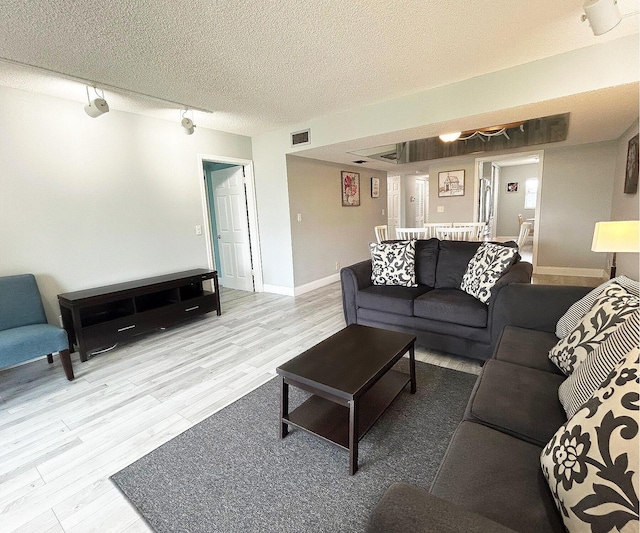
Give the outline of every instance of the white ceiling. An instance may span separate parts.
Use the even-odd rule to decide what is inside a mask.
[[[597,39],[580,19],[583,0],[464,0],[409,0],[397,3],[386,0],[314,0],[308,3],[297,0],[213,0],[113,0],[109,2],[65,0],[3,1],[0,22],[0,58],[10,61],[0,61],[0,85],[40,92],[83,102],[86,98],[84,85],[20,66],[26,64],[71,76],[213,111],[209,114],[196,113],[196,124],[242,135],[254,135],[316,118],[478,76],[638,32],[638,17],[626,17],[617,28]],[[107,89],[107,97],[111,108],[178,120],[177,107]],[[637,0],[617,0],[622,14],[637,10]]]

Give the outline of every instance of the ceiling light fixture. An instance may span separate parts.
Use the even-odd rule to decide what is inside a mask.
[[[108,112],[109,112],[109,106],[107,102],[104,97],[104,91],[101,91],[102,94],[98,93],[98,89],[94,86],[93,89],[96,95],[95,99],[91,100],[89,93],[89,86],[86,86],[87,97],[88,103],[84,107],[85,112],[92,118],[96,118]]]
[[[584,14],[580,17],[583,22],[588,20],[591,28],[595,36],[599,36],[613,29],[621,22],[622,18],[634,15],[638,13],[638,11],[623,15],[619,12],[617,0],[587,0],[583,5]]]
[[[508,129],[513,128],[519,128],[524,133],[524,122],[517,122],[508,124],[496,126],[463,132],[458,132],[440,135],[439,137],[442,142],[452,142],[457,140],[464,141],[475,138],[479,138],[483,142],[487,139],[498,136],[503,136],[507,139],[510,140]]]
[[[186,109],[181,112],[181,125],[185,134],[189,135],[193,134],[196,126],[195,125],[192,118],[189,118],[184,115],[190,110]],[[193,118],[193,112],[192,113],[191,112]]]

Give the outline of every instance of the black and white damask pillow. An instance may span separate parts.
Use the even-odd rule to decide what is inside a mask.
[[[557,343],[549,352],[549,358],[565,375],[570,375],[585,360],[587,356],[611,335],[626,320],[639,308],[639,298],[633,295],[620,285],[616,283],[612,283],[599,295],[594,304],[574,329]]]
[[[636,346],[618,364],[593,396],[567,423],[560,427],[543,450],[540,457],[541,466],[566,527],[571,532],[638,532],[640,523],[638,513],[639,456],[639,376],[640,372],[639,357],[640,349]]]
[[[372,271],[371,280],[374,285],[392,285],[412,287],[416,287],[415,260],[415,240],[405,241],[381,243],[370,243],[370,247],[372,262]]]
[[[593,306],[593,305],[602,292],[604,290],[614,283],[619,284],[634,296],[640,296],[640,286],[638,282],[623,275],[621,275],[606,282],[595,288],[582,298],[573,304],[558,321],[556,325],[556,337],[563,338],[571,332],[575,328],[585,315]]]
[[[492,243],[482,243],[468,264],[460,288],[477,299],[484,303],[488,303],[491,297],[491,290],[498,280],[503,274],[512,264],[517,253],[517,249],[503,246]]]
[[[630,350],[640,345],[640,312],[636,311],[619,326],[609,337],[590,353],[586,358],[560,386],[557,393],[569,420],[579,410],[584,403],[588,401],[618,363]]]

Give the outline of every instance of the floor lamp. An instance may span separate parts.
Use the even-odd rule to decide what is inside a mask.
[[[639,232],[640,226],[640,221],[607,221],[609,222],[596,222],[591,250],[597,252],[612,252],[613,256],[611,264],[610,278],[614,278],[616,274],[616,253],[620,252],[627,253],[636,253],[640,252],[640,236]]]

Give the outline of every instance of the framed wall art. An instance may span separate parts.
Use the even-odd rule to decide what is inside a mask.
[[[507,185],[506,192],[509,193],[513,193],[518,192],[518,182],[508,182]]]
[[[352,207],[353,206],[360,206],[360,174],[355,172],[341,171],[342,206]]]
[[[376,177],[371,177],[371,197],[374,198],[379,198],[380,192],[379,187],[380,189],[380,179]]]
[[[629,194],[633,194],[637,193],[639,173],[639,135],[637,134],[629,140],[626,165],[626,169],[624,189],[624,193]]]
[[[458,170],[454,171],[438,172],[438,196],[441,197],[464,196],[464,170]]]

